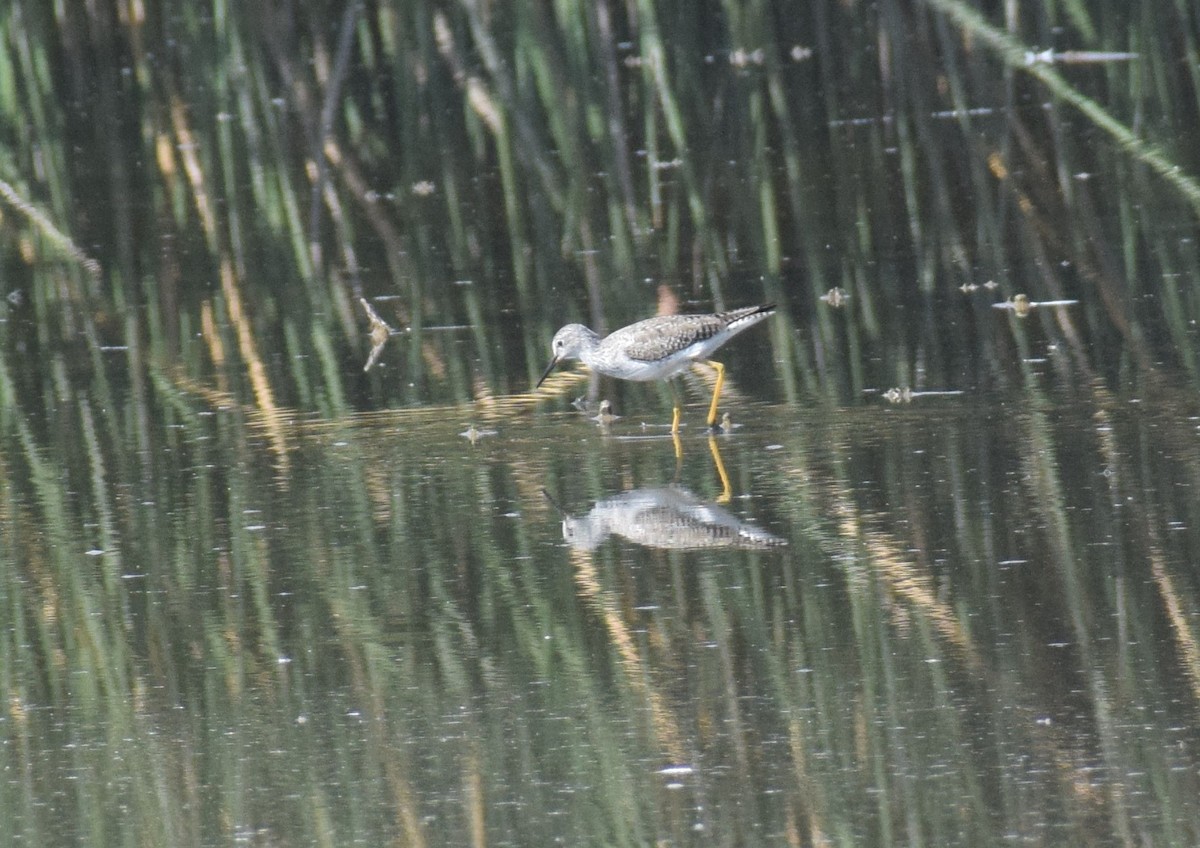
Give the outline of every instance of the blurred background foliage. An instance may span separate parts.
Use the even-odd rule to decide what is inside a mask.
[[[976,385],[1011,379],[1010,332],[995,333],[989,303],[1024,290],[1033,301],[1080,298],[1082,309],[1052,319],[1071,342],[1070,367],[1103,372],[1164,362],[1195,372],[1197,145],[1196,10],[1186,2],[1009,4],[990,25],[963,3],[606,3],[338,3],[206,4],[13,2],[0,20],[7,48],[0,71],[0,175],[11,188],[2,243],[6,285],[30,296],[8,336],[37,357],[85,335],[208,380],[231,358],[245,369],[258,402],[335,411],[382,402],[464,401],[480,393],[521,392],[536,375],[553,328],[571,318],[613,327],[654,310],[659,284],[705,308],[776,300],[786,307],[772,339],[787,398],[814,391],[844,401],[882,380]],[[407,332],[390,362],[403,373],[356,379],[346,366],[364,351],[360,297],[386,298],[385,319]],[[839,322],[817,299],[836,285],[850,295],[851,321]],[[1138,58],[1081,62],[1084,49]],[[98,274],[70,257],[103,258]],[[999,289],[959,292],[992,280]]]

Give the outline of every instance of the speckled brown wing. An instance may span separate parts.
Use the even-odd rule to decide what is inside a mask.
[[[613,528],[615,531],[635,542],[664,549],[690,550],[726,548],[761,550],[787,546],[787,541],[721,511],[720,520],[704,519],[705,505],[698,505],[696,509],[689,512],[674,506],[662,506],[640,512],[635,523],[630,526]]]
[[[623,348],[625,353],[630,359],[647,362],[656,362],[699,342],[706,340],[728,329],[737,330],[757,323],[776,309],[773,305],[753,306],[722,313],[710,314],[655,316],[618,331],[612,335],[625,337]]]
[[[720,315],[675,315],[650,318],[617,332],[622,333],[636,329],[637,333],[630,333],[630,338],[624,349],[627,356],[638,361],[657,362],[700,341],[710,338],[722,330],[725,325]]]

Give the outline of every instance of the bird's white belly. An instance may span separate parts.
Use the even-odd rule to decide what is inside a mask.
[[[685,371],[697,359],[688,352],[680,352],[667,359],[656,362],[650,361],[632,360],[585,362],[594,370],[611,377],[634,381],[652,381],[668,379]]]

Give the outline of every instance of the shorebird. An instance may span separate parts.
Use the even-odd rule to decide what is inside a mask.
[[[704,362],[715,370],[717,376],[707,420],[710,429],[716,424],[718,401],[724,378],[724,365],[707,358],[737,334],[769,317],[775,310],[775,305],[759,305],[713,314],[689,314],[656,316],[624,327],[603,338],[582,324],[567,324],[555,334],[552,343],[552,360],[536,386],[541,384],[560,361],[577,358],[596,372],[620,379],[639,381],[671,380],[697,362]],[[677,435],[681,414],[680,400],[672,382],[674,405],[671,432]]]

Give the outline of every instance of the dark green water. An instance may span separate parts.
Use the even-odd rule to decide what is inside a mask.
[[[1200,838],[1200,403],[1198,396],[1200,19],[1188,3],[1048,3],[981,20],[963,3],[650,3],[273,5],[12,2],[0,21],[0,615],[0,845],[1194,845]],[[672,396],[665,386],[591,381],[568,368],[533,394],[556,327],[576,319],[607,330],[663,310],[701,311],[770,301],[779,312],[723,349],[730,431],[706,433],[707,374],[689,379],[679,448],[666,433]],[[396,329],[366,373],[370,329],[361,297]],[[623,416],[604,426],[590,419],[603,397]]]

